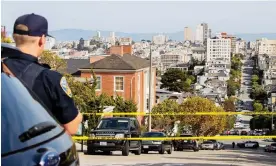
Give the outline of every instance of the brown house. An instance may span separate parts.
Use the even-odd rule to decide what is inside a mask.
[[[97,86],[96,93],[99,94],[104,93],[110,96],[115,96],[119,95],[125,99],[132,100],[137,104],[138,112],[149,112],[149,73],[150,65],[149,60],[144,59],[136,56],[126,55],[123,56],[119,55],[111,55],[95,62],[86,67],[80,68],[81,73],[81,77],[88,78],[92,77],[90,70],[92,67],[97,77]],[[151,87],[152,106],[154,105],[156,90],[155,92],[156,70],[154,66],[152,69],[152,89]],[[143,117],[139,116],[138,119],[141,124]]]
[[[124,56],[122,55],[129,54],[131,55],[132,53],[132,45],[120,45],[118,46],[111,46],[109,52],[107,52],[111,55],[114,54]]]

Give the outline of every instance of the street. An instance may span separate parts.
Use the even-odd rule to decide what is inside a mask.
[[[242,111],[253,111],[253,107],[252,104],[253,100],[250,97],[250,93],[252,88],[251,81],[253,70],[253,65],[254,61],[249,59],[248,55],[244,60],[242,60],[243,65],[241,71],[242,69],[241,87],[241,93],[238,98],[244,102]],[[238,115],[237,118],[241,121],[236,124],[241,124],[237,126],[239,126],[248,130],[249,130],[249,123],[252,116]]]
[[[226,150],[200,150],[199,152],[195,152],[187,150],[185,150],[182,152],[177,151],[173,151],[172,154],[167,154],[161,155],[156,152],[149,152],[149,154],[142,154],[138,156],[131,154],[128,156],[122,156],[120,152],[115,152],[111,155],[105,155],[100,153],[96,155],[87,155],[81,152],[79,153],[81,166],[106,166],[110,165],[123,166],[136,166],[140,165],[147,166],[177,166],[181,165],[190,166],[237,166],[270,166],[275,165],[276,161],[276,153],[270,153],[264,152],[263,147],[261,147],[257,150],[253,149],[240,149],[236,147],[232,150],[231,143],[233,141],[227,141]],[[243,141],[241,140],[237,140],[236,143]]]

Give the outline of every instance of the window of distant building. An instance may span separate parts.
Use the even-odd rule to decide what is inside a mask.
[[[122,76],[115,76],[114,80],[116,81],[114,81],[115,83],[114,87],[115,85],[115,91],[124,91],[124,77]]]
[[[100,89],[101,91],[102,83],[102,77],[100,76],[96,76],[96,81],[95,81],[97,85],[96,84],[95,90],[99,91]],[[91,86],[94,82],[93,80],[91,83]],[[93,79],[93,77],[91,74],[91,79]]]
[[[100,76],[96,76],[97,80],[96,81],[97,85],[95,89],[97,90],[101,90],[102,84],[102,77]]]

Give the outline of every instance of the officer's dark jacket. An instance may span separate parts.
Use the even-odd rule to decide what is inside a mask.
[[[24,53],[20,51],[12,50],[14,51],[2,51],[2,58],[4,58],[4,62],[5,64],[15,76],[19,78],[22,77],[21,81],[25,79],[25,85],[34,92],[43,103],[42,104],[47,107],[61,124],[65,124],[75,119],[78,115],[78,111],[74,103],[68,90],[71,91],[64,77],[59,73],[55,71],[50,70],[50,66],[39,64],[37,58],[31,55]],[[38,74],[38,68],[40,71]],[[33,82],[29,81],[33,79]],[[34,78],[32,77],[37,74]]]

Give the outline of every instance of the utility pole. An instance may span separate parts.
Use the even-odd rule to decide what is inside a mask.
[[[149,110],[148,125],[148,131],[151,132],[151,104],[152,106],[151,102],[152,103],[151,95],[152,89],[151,91],[152,87],[152,57],[151,42],[150,45],[150,62],[149,77],[150,77],[149,80]]]
[[[271,132],[274,128],[274,122],[273,124],[274,116],[273,114],[274,110],[274,103],[272,103],[272,112],[271,125]]]

